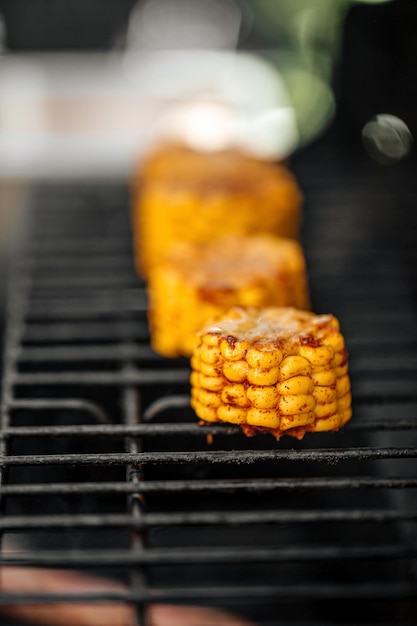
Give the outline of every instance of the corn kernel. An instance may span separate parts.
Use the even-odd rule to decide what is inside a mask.
[[[334,371],[337,378],[341,378],[342,377],[348,373],[348,363],[346,363],[344,364],[334,368]]]
[[[276,386],[267,386],[263,387],[255,386],[249,386],[247,390],[247,396],[251,403],[252,402],[253,406],[257,408],[273,408],[277,406],[278,396],[279,398],[278,392]]]
[[[247,414],[247,410],[243,408],[236,407],[229,405],[220,405],[217,410],[217,415],[218,419],[225,422],[239,424],[246,423]]]
[[[333,387],[319,386],[315,386],[313,394],[316,400],[317,404],[327,404],[336,400],[337,394],[336,389]]]
[[[303,356],[297,356],[291,355],[285,357],[281,363],[280,368],[280,374],[279,378],[281,381],[297,375],[309,375],[312,369],[310,364]]]
[[[306,413],[310,412],[314,410],[316,406],[316,401],[312,395],[289,395],[280,397],[278,405],[280,413],[284,415],[293,415],[299,413]]]
[[[341,411],[339,411],[341,419],[342,425],[343,425],[352,418],[352,409],[353,408],[349,407],[348,408]]]
[[[221,399],[223,403],[235,405],[241,407],[246,407],[250,405],[247,398],[246,393],[245,387],[241,384],[235,383],[237,384],[227,385],[223,388],[221,395]]]
[[[220,363],[215,365],[209,364],[203,361],[200,361],[198,365],[193,365],[191,366],[200,371],[202,375],[209,376],[217,376],[221,375],[222,371],[220,364]]]
[[[352,398],[350,393],[347,393],[343,396],[338,398],[338,403],[337,401],[339,411],[342,411],[347,409],[351,406],[351,402]]]
[[[200,373],[196,371],[192,371],[190,377],[190,383],[193,388],[195,387],[199,387],[200,385]]]
[[[212,365],[218,363],[221,359],[220,349],[216,346],[210,346],[206,344],[202,344],[200,347],[200,356],[201,360]]]
[[[323,404],[317,404],[316,407],[315,411],[317,419],[318,418],[323,418],[331,416],[335,414],[336,413],[338,408],[338,404],[336,400],[331,402]]]
[[[333,333],[328,336],[325,341],[326,345],[331,345],[333,348],[335,353],[340,351],[344,349],[345,348],[345,344],[343,336],[341,333]]]
[[[194,408],[199,418],[205,421],[212,422],[217,422],[218,420],[217,413],[217,409],[214,407],[206,406],[200,402],[196,402]]]
[[[348,393],[350,390],[350,378],[346,375],[337,379],[336,385],[336,389],[339,396],[341,397]]]
[[[246,341],[236,341],[230,342],[226,339],[222,339],[220,347],[221,347],[221,353],[225,359],[235,361],[240,360],[244,357],[247,350],[250,344]]]
[[[220,342],[220,336],[212,333],[204,333],[201,338],[202,342],[209,346],[218,346]]]
[[[276,409],[268,409],[250,408],[247,413],[247,423],[254,426],[270,428],[274,429],[279,428],[280,424],[280,417]]]
[[[313,371],[312,375],[312,379],[315,385],[320,386],[331,386],[335,385],[336,381],[336,376],[334,370],[328,369],[323,369],[319,371]]]
[[[225,382],[223,377],[206,376],[200,373],[199,381],[198,385],[204,389],[216,392],[220,391],[223,387]]]
[[[334,349],[330,346],[320,346],[316,347],[308,346],[299,346],[299,354],[308,360],[313,366],[320,365],[325,365],[330,364],[334,356]]]
[[[315,415],[313,411],[308,413],[301,413],[293,415],[289,415],[281,416],[280,425],[280,429],[285,430],[300,426],[304,426],[313,423],[315,419]]]
[[[314,386],[313,382],[311,378],[307,376],[294,376],[282,382],[277,385],[277,389],[280,395],[296,395],[303,394],[305,395],[313,393]]]
[[[334,430],[338,430],[343,424],[342,418],[339,414],[335,414],[328,417],[322,418],[317,418],[311,428],[314,432],[321,432]]]
[[[223,366],[223,374],[229,381],[234,382],[241,382],[245,380],[249,369],[246,361],[241,360],[239,361],[227,361]]]
[[[279,376],[279,367],[273,367],[267,370],[256,368],[249,368],[247,376],[249,383],[255,385],[259,385],[264,386],[273,385],[277,383]]]
[[[247,352],[246,358],[248,363],[252,368],[269,369],[276,366],[281,362],[282,358],[282,352],[278,349],[264,351],[254,348],[250,348]]]
[[[198,388],[196,391],[196,400],[202,404],[211,407],[218,407],[220,404],[220,398],[218,393],[213,392]]]
[[[332,361],[332,365],[334,368],[338,368],[338,367],[346,364],[347,360],[347,352],[346,350],[342,350],[340,351],[335,353],[335,354]]]

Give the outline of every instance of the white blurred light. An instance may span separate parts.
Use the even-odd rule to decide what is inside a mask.
[[[283,107],[277,108],[272,108],[266,111],[253,120],[251,125],[252,127],[247,135],[248,139],[246,147],[242,141],[242,143],[249,151],[263,158],[272,159],[284,159],[296,149],[299,143],[299,136],[294,109],[290,107]]]
[[[193,149],[204,151],[214,151],[224,149],[233,142],[235,133],[236,117],[235,113],[227,107],[219,103],[212,103],[205,101],[197,101],[174,107],[160,119],[155,129],[155,134],[162,138],[185,143]]]
[[[364,146],[369,155],[376,161],[381,164],[386,164],[396,162],[404,158],[410,153],[413,141],[412,135],[406,124],[399,118],[390,114],[379,114],[365,125],[362,131],[362,138]]]
[[[209,48],[213,49],[224,48],[236,48],[242,17],[240,9],[233,0],[148,0],[145,4],[134,10],[130,18],[127,37],[127,48],[166,49]]]
[[[167,105],[164,113],[149,130],[149,144],[165,139],[183,142],[195,149],[207,151],[231,147],[242,148],[262,158],[279,159],[287,157],[297,146],[300,138],[294,108],[290,102],[286,88],[276,68],[267,61],[253,55],[228,51],[194,51],[191,55],[184,50],[156,53],[135,62],[135,55],[126,55],[125,71],[130,80],[137,82],[150,98],[165,98]]]
[[[46,102],[48,85],[44,72],[37,64],[29,59],[17,59],[1,64],[0,79],[0,125],[1,130],[24,132],[34,127],[41,129],[47,128],[48,122],[48,115]],[[4,56],[2,60],[8,58]]]

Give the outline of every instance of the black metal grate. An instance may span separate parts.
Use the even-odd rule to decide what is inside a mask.
[[[417,386],[416,263],[414,203],[417,195],[406,166],[383,170],[359,164],[351,170],[324,150],[316,160],[314,150],[293,163],[306,194],[305,242],[315,311],[337,314],[349,348],[354,402],[354,419],[340,433],[307,435],[302,442],[259,436],[247,439],[233,426],[199,427],[189,406],[188,361],[166,361],[150,351],[146,316],[146,292],[132,269],[127,191],[115,186],[44,186],[36,189],[23,224],[26,231],[17,247],[12,270],[5,341],[0,442],[1,533],[4,541],[1,564],[82,570],[122,581],[127,591],[68,594],[0,593],[0,604],[87,600],[93,602],[121,599],[138,605],[140,620],[148,602],[188,603],[225,607],[264,624],[296,624],[412,624],[417,613]]]

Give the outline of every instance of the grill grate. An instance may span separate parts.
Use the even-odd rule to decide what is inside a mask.
[[[263,434],[247,440],[237,427],[224,425],[198,426],[189,405],[188,362],[163,360],[150,350],[146,318],[146,292],[132,269],[126,192],[116,186],[41,186],[35,190],[14,259],[8,303],[2,382],[0,497],[3,571],[12,565],[81,570],[123,581],[125,591],[92,593],[0,593],[0,604],[120,600],[136,603],[143,624],[144,609],[149,602],[191,603],[232,609],[263,624],[274,624],[278,613],[283,624],[414,624],[417,606],[416,553],[417,424],[415,266],[415,190],[405,167],[383,171],[361,164],[349,170],[325,151],[316,159],[313,152],[294,161],[306,194],[305,247],[309,266],[314,310],[338,315],[349,347],[355,418],[339,433],[307,435],[302,442],[283,439],[278,443]]]

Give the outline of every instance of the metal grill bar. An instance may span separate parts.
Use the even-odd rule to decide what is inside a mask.
[[[28,455],[11,455],[0,457],[0,466],[45,465],[61,465],[74,466],[78,465],[97,466],[108,466],[132,464],[153,464],[157,465],[174,464],[204,463],[211,464],[236,464],[260,462],[288,461],[300,463],[305,462],[324,462],[332,464],[343,461],[362,460],[407,459],[417,458],[417,449],[413,447],[405,447],[401,448],[356,448],[340,450],[323,449],[303,451],[297,450],[270,451],[256,450],[232,452],[226,451],[190,452],[162,452],[140,453],[96,454],[79,454],[57,455],[53,454],[41,455],[32,454]]]
[[[196,480],[178,481],[174,480],[166,481],[140,481],[138,485],[124,482],[100,483],[56,483],[21,485],[9,485],[0,487],[0,493],[4,494],[28,496],[44,495],[47,490],[49,495],[94,494],[136,494],[138,491],[143,494],[185,493],[189,492],[204,493],[222,493],[288,491],[366,489],[404,489],[417,487],[417,478],[394,478],[363,477],[359,476],[354,478],[339,478],[335,477],[321,478],[307,478],[247,479],[241,482],[236,479],[230,480],[210,480],[200,481]]]
[[[161,590],[150,589],[139,593],[114,593],[109,592],[68,594],[60,593],[51,594],[43,593],[38,594],[28,593],[23,596],[15,594],[3,594],[0,598],[0,605],[19,604],[31,604],[69,602],[116,602],[136,603],[153,602],[195,602],[215,600],[240,600],[244,603],[254,599],[261,600],[265,599],[282,600],[287,601],[291,599],[304,600],[325,600],[338,599],[351,600],[376,599],[384,601],[395,599],[415,599],[416,587],[411,583],[393,583],[344,584],[346,585],[312,583],[307,585],[283,585],[278,588],[274,585],[242,586],[201,587],[187,588],[181,587],[165,588]]]
[[[415,521],[417,517],[417,510],[411,511],[371,509],[363,508],[359,509],[309,510],[265,511],[213,511],[190,513],[147,513],[142,515],[140,519],[135,516],[127,514],[83,515],[57,515],[45,516],[39,515],[28,518],[24,516],[10,516],[0,521],[0,529],[7,530],[43,529],[46,527],[51,529],[64,527],[79,528],[126,528],[138,531],[147,528],[157,527],[192,526],[259,526],[271,524],[275,525],[325,523],[337,524],[374,522],[379,523],[394,523],[400,521]]]
[[[20,249],[13,271],[5,352],[0,437],[1,506],[0,531],[5,538],[23,536],[26,548],[0,554],[1,567],[61,567],[98,570],[110,577],[120,570],[128,590],[122,593],[0,594],[0,604],[123,601],[139,606],[139,623],[144,622],[145,604],[157,601],[238,607],[261,625],[268,614],[286,616],[289,603],[292,608],[291,621],[295,624],[303,606],[303,626],[330,621],[319,605],[336,599],[338,605],[360,607],[364,601],[397,602],[402,611],[388,623],[405,624],[406,607],[417,597],[416,570],[417,409],[415,311],[413,305],[416,253],[411,231],[385,234],[391,205],[384,190],[375,212],[377,219],[369,246],[369,233],[354,227],[372,196],[359,178],[342,201],[310,175],[306,196],[313,204],[306,213],[306,250],[313,296],[319,311],[332,311],[340,317],[351,356],[350,367],[354,396],[354,420],[337,434],[308,436],[302,442],[259,437],[247,440],[238,427],[222,424],[198,425],[188,402],[189,363],[162,359],[150,349],[146,313],[146,291],[133,272],[128,215],[112,192],[108,203],[100,190],[40,189],[29,214],[28,237]],[[387,297],[396,302],[395,307],[386,308]]]
[[[345,547],[337,545],[314,547],[277,547],[271,546],[262,548],[250,546],[229,548],[192,549],[188,548],[174,549],[170,548],[160,549],[149,548],[145,550],[141,549],[115,550],[85,552],[75,551],[71,553],[59,551],[49,551],[41,554],[37,553],[23,552],[16,556],[6,556],[1,558],[0,564],[11,566],[19,565],[32,566],[63,567],[91,567],[103,565],[114,567],[129,564],[160,564],[181,565],[189,563],[199,564],[203,562],[210,564],[225,563],[256,563],[306,561],[381,559],[400,560],[416,556],[416,551],[403,548],[399,549],[397,545],[372,546],[353,546]]]

